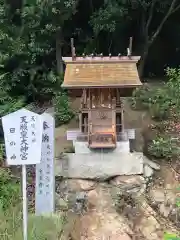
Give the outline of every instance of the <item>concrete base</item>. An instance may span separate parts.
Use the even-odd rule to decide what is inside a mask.
[[[114,153],[129,153],[130,151],[130,142],[128,141],[119,141],[121,142],[117,142],[117,145],[115,150],[114,148]]]
[[[88,148],[88,143],[86,142],[73,141],[73,145],[75,149],[75,153],[80,154],[89,154],[93,152],[98,152],[96,151],[100,152],[100,150],[92,150]],[[121,142],[117,142],[117,144],[116,148],[112,150],[108,149],[104,149],[101,151],[105,152],[120,153],[129,153],[130,151],[130,145],[129,141],[119,141]]]
[[[62,176],[68,178],[74,178],[95,179],[99,179],[103,180],[119,175],[126,175],[143,174],[143,153],[109,153],[95,153],[91,152],[90,154],[85,153],[77,154],[79,153],[71,154],[67,154],[65,159],[57,160],[56,163],[56,176]]]
[[[73,141],[73,145],[75,150],[75,153],[79,154],[83,153],[81,154],[87,154],[85,153],[90,154],[91,152],[91,151],[88,147],[88,142],[85,142]]]

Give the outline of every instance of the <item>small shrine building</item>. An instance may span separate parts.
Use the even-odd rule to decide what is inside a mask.
[[[90,149],[101,148],[116,148],[116,146],[119,141],[123,141],[124,125],[124,111],[121,99],[123,97],[127,97],[131,96],[134,89],[142,85],[141,81],[140,81],[137,69],[137,63],[141,57],[132,55],[124,56],[119,55],[117,56],[102,56],[104,55],[96,56],[92,55],[88,56],[77,57],[74,52],[71,57],[63,57],[63,61],[65,62],[66,66],[64,80],[62,84],[63,88],[68,89],[68,93],[76,97],[81,97],[81,101],[79,111],[79,129],[76,133],[76,140],[78,141],[87,142]]]

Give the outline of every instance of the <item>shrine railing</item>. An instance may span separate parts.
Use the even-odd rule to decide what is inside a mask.
[[[115,141],[115,136],[111,133],[93,133],[95,134],[91,134],[90,137],[90,143],[94,142],[97,143],[111,143],[115,144],[116,140]]]

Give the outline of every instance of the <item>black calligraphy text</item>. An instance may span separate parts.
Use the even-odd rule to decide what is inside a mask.
[[[28,145],[28,141],[27,143],[28,138],[27,133],[28,133],[27,120],[27,116],[22,116],[21,118],[20,127],[20,131],[21,145],[20,149],[21,155],[20,153],[21,160],[27,160],[29,146]]]

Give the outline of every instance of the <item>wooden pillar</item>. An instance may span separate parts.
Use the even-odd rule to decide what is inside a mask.
[[[85,106],[87,106],[87,90],[85,89],[83,89],[84,103]]]
[[[80,107],[82,110],[84,102],[83,99],[83,92],[81,97],[80,104],[81,104]]]
[[[129,47],[130,53],[130,57],[132,54],[132,43],[133,39],[134,38],[130,37]]]
[[[112,125],[114,137],[114,142],[116,145],[117,141],[116,128],[116,109],[112,109]]]
[[[74,40],[75,39],[71,38],[71,48],[72,60],[75,60],[76,58],[76,54],[74,44]]]
[[[118,106],[120,103],[120,96],[119,89],[116,89],[116,100]]]
[[[79,129],[82,133],[82,112],[80,112],[79,115]]]
[[[91,89],[88,89],[88,102],[89,100],[88,109],[88,143],[90,146],[91,140],[92,127],[91,114],[91,107],[92,103],[91,100],[92,102],[91,93]]]
[[[124,127],[124,106],[122,102],[121,105],[121,119],[122,129],[122,133],[126,132],[123,130],[125,130]]]

